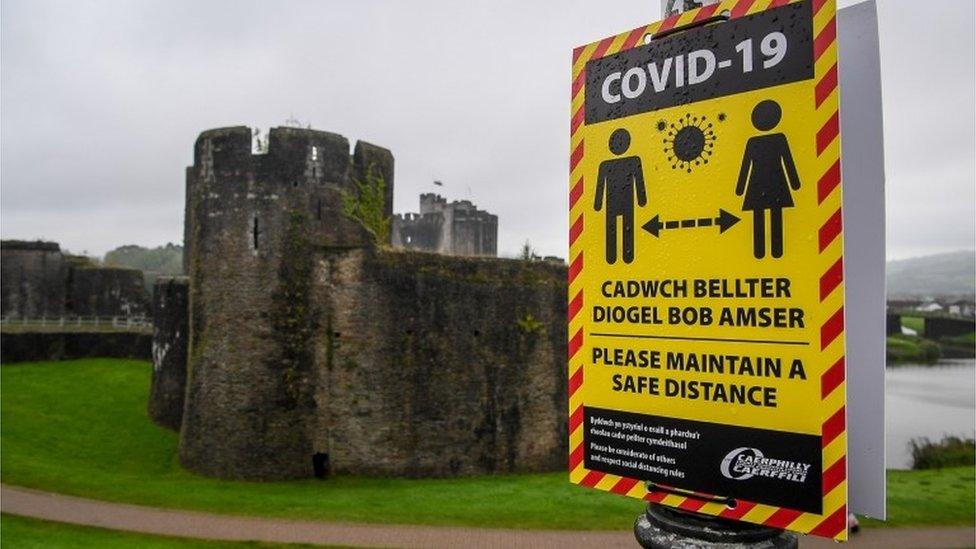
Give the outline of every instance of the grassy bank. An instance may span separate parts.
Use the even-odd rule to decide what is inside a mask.
[[[940,346],[936,343],[919,336],[903,335],[887,336],[886,345],[886,356],[888,363],[935,363],[942,355]]]
[[[968,334],[940,338],[938,341],[944,358],[972,358],[976,353],[976,332],[972,332]]]
[[[924,336],[924,318],[920,317],[903,316],[901,319],[901,325],[915,331],[917,335]]]
[[[333,479],[262,483],[222,481],[195,476],[181,469],[176,460],[177,435],[151,424],[145,413],[151,365],[131,360],[101,359],[9,365],[0,368],[2,417],[0,466],[6,483],[112,501],[236,514],[342,521],[562,529],[628,529],[643,505],[638,501],[569,485],[565,473],[495,476],[455,479],[374,479],[343,477]],[[973,499],[976,495],[972,467],[939,471],[890,472],[890,525],[937,524],[969,525],[974,523]],[[918,486],[933,486],[932,497],[919,495]]]
[[[906,362],[925,363],[933,363],[941,358],[971,358],[976,356],[976,332],[955,336],[944,337],[936,339],[929,338],[925,331],[925,319],[921,317],[903,316],[901,320],[902,326],[915,331],[915,335],[899,334],[887,337],[887,359],[889,363],[902,363]]]

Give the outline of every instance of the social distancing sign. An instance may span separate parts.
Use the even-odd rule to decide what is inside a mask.
[[[575,483],[694,511],[846,540],[845,386],[839,123],[834,8],[833,0],[772,1],[737,0],[708,6],[574,50],[571,129],[569,322],[570,478]],[[729,20],[649,39],[656,34],[724,13]]]

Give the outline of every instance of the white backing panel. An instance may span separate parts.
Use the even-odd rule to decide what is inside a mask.
[[[870,0],[839,10],[837,14],[842,153],[842,181],[844,197],[843,223],[845,236],[844,271],[846,294],[845,318],[847,345],[848,490],[850,511],[881,519],[886,516],[885,427],[884,417],[886,310],[885,279],[885,213],[883,131],[879,41],[876,2]]]

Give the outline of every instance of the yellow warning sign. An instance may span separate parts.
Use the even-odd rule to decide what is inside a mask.
[[[840,163],[834,1],[826,0],[756,2],[740,0],[709,6],[582,47],[574,52],[571,137],[569,338],[570,476],[575,483],[701,512],[841,539],[846,539],[846,463]],[[695,23],[726,12],[729,20],[696,27]]]

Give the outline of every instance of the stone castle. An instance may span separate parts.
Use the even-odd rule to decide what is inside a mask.
[[[497,216],[478,209],[472,202],[465,200],[448,203],[445,198],[433,193],[425,193],[420,196],[420,213],[395,214],[392,221],[392,242],[395,247],[407,249],[434,252],[447,255],[462,256],[497,256],[497,236],[498,220]]]
[[[385,216],[392,215],[393,155],[385,149],[359,141],[352,150],[344,136],[292,127],[271,129],[266,153],[253,155],[248,127],[207,130],[195,141],[193,165],[186,169],[185,279],[163,279],[156,284],[153,386],[149,408],[154,421],[180,430],[179,458],[186,468],[202,474],[235,479],[284,479],[339,474],[430,476],[562,469],[566,463],[565,267],[540,262],[448,256],[392,249],[358,221],[342,214],[342,198],[371,167],[386,181]],[[495,251],[494,239],[480,249]]]
[[[138,270],[94,265],[87,257],[63,254],[57,242],[4,240],[0,244],[0,315],[5,319],[54,319],[62,317],[148,317],[150,313],[150,301],[148,293],[143,285],[143,273]]]

